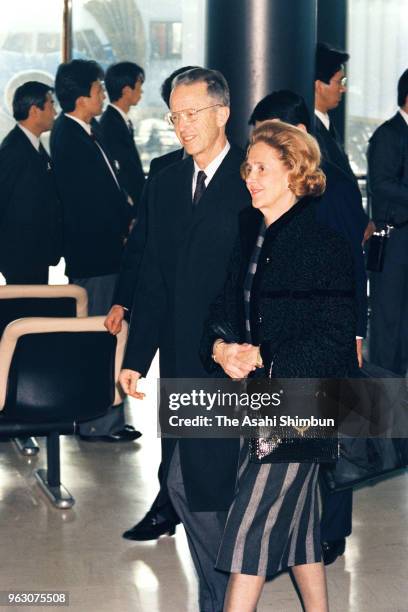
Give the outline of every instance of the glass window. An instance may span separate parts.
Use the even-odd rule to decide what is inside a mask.
[[[182,56],[182,24],[179,22],[152,22],[150,25],[150,38],[151,58],[164,60],[169,59],[180,59]]]
[[[369,138],[376,127],[395,113],[397,108],[397,81],[407,66],[408,48],[407,0],[350,0],[348,4],[348,50],[351,56],[348,65],[347,126],[346,134],[348,151],[354,171],[358,174],[366,174],[366,151]]]
[[[13,0],[13,2],[1,2],[0,11],[0,142],[13,127],[15,122],[12,116],[12,99],[16,88],[28,80],[37,80],[53,85],[56,69],[61,60],[61,49],[63,0]]]
[[[160,88],[163,81],[171,72],[185,65],[202,65],[204,58],[204,36],[205,0],[151,0],[147,2],[143,0],[73,0],[73,57],[96,59],[106,69],[110,63],[127,60],[136,62],[144,68],[146,75],[141,102],[129,112],[135,128],[135,139],[145,170],[148,171],[151,159],[175,149],[179,144],[173,130],[163,118],[168,109],[160,98]]]

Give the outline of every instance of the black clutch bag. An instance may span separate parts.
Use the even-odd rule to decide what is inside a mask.
[[[284,462],[309,463],[323,463],[336,461],[339,455],[339,449],[336,424],[337,416],[337,402],[336,381],[322,381],[318,379],[295,379],[291,382],[288,378],[283,385],[278,379],[265,378],[253,380],[248,387],[248,393],[264,393],[269,386],[268,392],[270,396],[280,387],[284,387],[286,399],[285,417],[292,415],[294,423],[280,427],[278,419],[278,425],[269,428],[259,427],[256,433],[256,437],[250,439],[249,450],[250,461],[257,463],[280,463]],[[312,415],[326,419],[334,416],[334,426],[310,425],[304,424]],[[296,418],[299,414],[304,418],[301,425],[296,425]]]

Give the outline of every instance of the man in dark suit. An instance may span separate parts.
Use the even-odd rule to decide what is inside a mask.
[[[322,223],[342,235],[350,245],[353,256],[358,313],[356,333],[356,347],[360,368],[362,365],[362,338],[366,336],[367,320],[367,282],[362,245],[364,234],[368,219],[362,207],[361,196],[357,183],[328,161],[322,158],[321,166],[326,176],[326,189],[322,197],[316,199],[316,217]],[[345,552],[345,538],[351,534],[352,524],[352,489],[334,493],[328,492],[322,482],[321,491],[322,504],[321,535],[324,561],[326,565],[333,563],[338,556]],[[286,89],[269,94],[259,102],[252,113],[249,123],[256,126],[267,119],[278,119],[291,124],[305,131],[310,131],[310,116],[304,98]]]
[[[179,75],[173,84],[170,118],[182,145],[190,157],[168,167],[151,179],[148,188],[148,235],[133,306],[129,338],[124,364],[120,378],[124,391],[134,397],[141,397],[136,382],[147,373],[156,350],[160,349],[160,371],[163,378],[199,378],[208,376],[200,360],[199,347],[204,323],[210,305],[222,288],[234,242],[237,236],[239,211],[250,204],[249,195],[239,175],[243,153],[228,144],[224,133],[229,114],[229,91],[224,78],[216,71],[197,68]],[[163,463],[164,478],[172,503],[185,528],[200,584],[200,610],[214,612],[222,609],[228,576],[213,570],[226,515],[233,496],[237,466],[238,440],[169,440]]]
[[[75,60],[59,66],[54,87],[63,112],[56,121],[51,136],[51,150],[58,190],[63,206],[64,255],[66,263],[66,273],[71,282],[85,288],[88,294],[89,316],[106,314],[109,309],[119,268],[124,242],[127,236],[130,220],[130,208],[115,172],[115,166],[97,130],[98,124],[92,120],[101,113],[104,96],[101,80],[104,72],[96,62],[85,60]],[[141,434],[125,424],[123,407],[111,409],[106,416],[80,426],[80,434],[85,440],[128,441],[138,438]]]
[[[348,53],[330,47],[324,43],[318,43],[316,50],[315,89],[315,135],[318,141],[323,157],[343,170],[352,180],[356,180],[340,137],[328,113],[338,106],[346,89],[347,78],[344,71],[344,64],[350,58]]]
[[[147,199],[141,198],[140,206],[137,206],[136,223],[129,237],[122,260],[120,274],[116,286],[111,308],[105,322],[105,326],[111,333],[116,334],[120,331],[122,322],[125,317],[126,312],[130,313],[132,305],[134,291],[138,275],[138,271],[146,241],[146,211]],[[184,148],[179,148],[151,161],[148,179],[150,179],[161,170],[178,161],[182,160],[185,155]],[[186,66],[173,71],[163,82],[161,88],[161,96],[167,107],[170,108],[170,97],[173,79],[180,74],[196,67],[194,66]],[[142,539],[146,539],[145,534]],[[162,534],[158,533],[156,537]]]
[[[408,367],[408,187],[408,68],[400,78],[398,84],[398,99],[399,111],[375,131],[370,140],[368,150],[368,187],[371,200],[373,217],[378,227],[383,228],[388,224],[394,226],[387,244],[383,270],[379,272],[371,272],[370,279],[372,315],[370,322],[370,361],[403,376],[407,373]]]
[[[129,62],[120,62],[109,67],[105,76],[105,84],[110,101],[100,120],[101,132],[110,153],[118,165],[120,182],[130,199],[132,206],[132,216],[136,217],[145,181],[145,177],[142,165],[134,139],[134,130],[132,122],[128,114],[131,108],[137,105],[142,95],[142,87],[145,77],[143,69],[135,63]]]
[[[62,253],[61,234],[61,210],[57,195],[51,164],[51,160],[40,141],[41,134],[51,129],[55,116],[52,88],[40,82],[30,81],[17,88],[13,100],[13,114],[17,124],[4,140],[0,148],[0,270],[5,277],[8,284],[48,284],[48,267],[57,264]]]

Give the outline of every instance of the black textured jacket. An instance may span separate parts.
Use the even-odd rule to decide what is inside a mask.
[[[251,291],[251,330],[253,344],[260,345],[264,363],[267,368],[273,359],[273,375],[280,377],[343,377],[357,369],[355,340],[356,312],[352,255],[348,245],[342,237],[317,222],[315,216],[315,208],[309,198],[304,198],[267,229]],[[229,276],[223,292],[213,305],[205,329],[201,352],[206,369],[215,373],[221,369],[211,360],[212,344],[220,336],[227,341],[244,342],[244,326],[243,283],[262,219],[262,214],[254,209],[243,210],[240,216],[240,238],[230,264]]]

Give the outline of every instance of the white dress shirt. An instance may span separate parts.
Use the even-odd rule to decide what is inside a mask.
[[[40,138],[38,137],[25,127],[18,123],[17,125],[23,132],[27,137],[35,149],[39,152],[40,142]]]
[[[321,121],[328,131],[330,128],[330,118],[328,114],[329,113],[324,113],[316,109],[315,110],[315,114]]]
[[[206,189],[224,159],[228,153],[230,149],[230,145],[228,141],[227,141],[225,146],[221,152],[210,162],[206,168],[201,169],[194,160],[194,171],[192,183],[192,194],[194,198],[194,195],[197,181],[198,173],[199,171],[203,170],[206,176],[205,183]]]
[[[113,103],[109,103],[109,107],[110,106],[114,109],[121,115],[125,122],[128,127],[129,125],[129,117],[127,113],[126,113],[120,108],[114,104]]]

